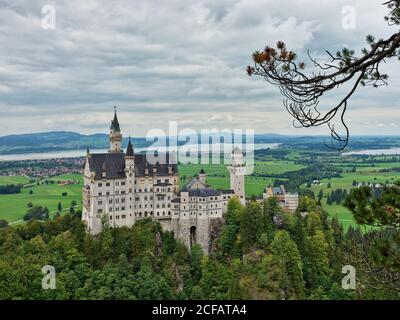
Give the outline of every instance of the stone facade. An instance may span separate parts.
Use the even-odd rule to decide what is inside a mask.
[[[297,209],[299,202],[299,200],[298,193],[290,193],[286,192],[284,186],[276,187],[268,186],[263,194],[263,199],[267,199],[271,197],[276,197],[279,202],[279,203],[283,209],[289,212],[293,212]]]
[[[122,149],[122,136],[116,112],[110,126],[110,148],[108,153],[98,154],[93,154],[88,151],[84,167],[83,208],[82,218],[86,225],[88,231],[93,234],[99,233],[105,224],[114,227],[131,226],[141,219],[150,218],[159,222],[164,230],[173,231],[176,237],[190,249],[196,243],[201,245],[206,254],[210,249],[210,229],[213,222],[222,219],[223,214],[227,209],[228,201],[233,197],[237,197],[245,205],[245,192],[243,155],[239,149],[235,148],[232,154],[232,165],[228,167],[231,178],[230,190],[215,190],[206,185],[206,174],[203,170],[180,191],[179,184],[179,175],[177,166],[170,155],[166,155],[166,163],[149,164],[145,154],[135,154],[131,140],[125,153]]]

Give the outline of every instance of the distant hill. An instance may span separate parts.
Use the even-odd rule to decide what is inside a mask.
[[[0,137],[0,154],[20,153],[41,152],[46,152],[66,150],[76,150],[89,148],[92,149],[100,149],[108,147],[108,135],[102,134],[83,135],[75,132],[59,131],[52,131],[52,132],[12,135],[4,136]],[[135,146],[140,147],[150,144],[143,138],[138,138],[134,140]],[[127,139],[124,139],[124,145],[127,146]]]
[[[83,135],[75,132],[61,131],[51,131],[53,132],[33,133],[29,134],[9,135],[0,137],[0,154],[32,153],[41,152],[48,152],[68,150],[79,150],[88,148],[93,149],[103,149],[108,147],[108,134],[102,134]],[[328,151],[323,140],[330,141],[328,136],[297,136],[283,135],[271,133],[256,134],[254,138],[254,143],[280,143],[285,147],[307,150],[311,149],[315,150]],[[371,148],[388,148],[400,146],[400,141],[399,137],[393,136],[350,136],[349,150],[357,150]],[[140,148],[151,145],[153,141],[148,141],[143,137],[133,138],[135,147]],[[124,138],[123,145],[126,148],[128,138]],[[247,141],[243,137],[243,142]],[[183,144],[184,142],[178,143]]]

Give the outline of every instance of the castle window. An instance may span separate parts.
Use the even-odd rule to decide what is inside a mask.
[[[98,201],[98,205],[102,205],[102,201]]]
[[[117,214],[116,219],[119,219],[119,215],[118,216]]]
[[[110,192],[106,192],[106,196],[109,196],[110,194]]]
[[[110,183],[108,181],[106,184],[106,187],[110,187]]]
[[[121,218],[124,219],[126,218],[126,215],[121,215]]]
[[[125,203],[125,198],[122,198],[121,201],[123,203]]]
[[[112,220],[112,216],[108,217],[111,219],[109,220]]]
[[[113,208],[111,207],[109,207],[109,211],[112,212],[113,210]]]
[[[120,192],[122,193],[120,194],[125,195],[125,191],[124,190]]]
[[[104,211],[102,209],[98,209],[98,213],[102,213]]]
[[[100,192],[99,191],[98,196],[102,196],[102,192]]]
[[[98,183],[98,187],[102,187],[102,183]]]
[[[111,199],[109,199],[109,204],[112,204],[113,202],[113,200]]]
[[[125,186],[125,182],[121,182],[121,186]]]
[[[115,186],[119,186],[119,182],[117,182],[119,181],[115,182]]]
[[[122,207],[121,210],[124,211],[125,211],[125,207]]]

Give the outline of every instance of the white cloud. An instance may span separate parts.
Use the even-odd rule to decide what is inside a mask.
[[[258,132],[295,133],[299,134],[326,133],[326,128],[310,130],[299,130],[292,128],[292,122],[282,105],[282,99],[277,88],[269,86],[261,79],[247,78],[244,67],[251,62],[251,52],[282,39],[303,57],[307,48],[317,56],[323,56],[325,48],[334,51],[346,45],[359,49],[363,46],[365,35],[370,32],[383,37],[391,32],[382,19],[386,9],[375,1],[355,0],[293,0],[284,2],[272,0],[200,0],[195,3],[182,0],[163,1],[151,0],[121,0],[108,3],[103,1],[60,1],[20,0],[7,5],[0,1],[0,44],[3,49],[0,53],[0,134],[52,130],[70,130],[88,133],[106,131],[113,105],[119,105],[124,131],[143,136],[152,127],[167,128],[169,120],[178,120],[197,129],[208,125],[233,128],[253,128]],[[362,89],[350,103],[349,122],[353,133],[380,132],[400,133],[397,123],[397,106],[393,105],[400,81],[398,64],[390,63],[387,68],[391,77],[391,86],[377,90]],[[50,3],[56,7],[56,31],[41,29],[41,7]],[[344,30],[341,25],[343,5],[352,5],[356,8],[357,28],[353,30]],[[377,123],[376,127],[366,126],[364,122]]]

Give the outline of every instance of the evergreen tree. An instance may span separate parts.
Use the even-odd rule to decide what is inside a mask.
[[[249,251],[257,242],[262,232],[262,217],[261,208],[259,204],[255,202],[252,202],[246,206],[242,213],[240,217],[240,235],[242,247],[244,252]]]
[[[284,299],[300,299],[304,298],[304,283],[303,278],[301,257],[295,242],[291,239],[287,231],[283,230],[278,230],[275,236],[271,246],[273,258],[276,261],[283,272],[281,281],[280,282],[280,287],[284,294]]]

